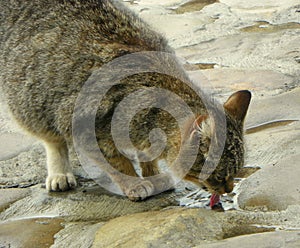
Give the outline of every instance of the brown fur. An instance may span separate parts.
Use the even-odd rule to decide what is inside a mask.
[[[96,69],[122,55],[143,51],[155,51],[173,53],[162,36],[155,32],[135,15],[118,2],[105,0],[55,0],[51,1],[41,0],[0,0],[1,13],[0,18],[0,82],[7,99],[11,111],[18,123],[27,131],[44,141],[48,159],[47,164],[48,168],[47,189],[55,191],[66,190],[75,186],[76,182],[71,170],[68,159],[68,147],[72,142],[72,115],[76,99],[84,83]],[[110,132],[110,126],[113,110],[124,97],[136,90],[155,86],[167,89],[179,95],[190,107],[198,117],[197,124],[200,130],[194,130],[193,125],[187,124],[187,137],[196,133],[200,133],[200,146],[197,159],[185,179],[199,183],[198,176],[204,162],[210,143],[209,122],[203,102],[191,88],[179,80],[169,76],[156,73],[140,73],[121,80],[122,87],[114,86],[103,100],[97,113],[96,124],[96,133],[100,149],[108,161],[119,171],[128,175],[137,176],[130,160],[115,148]],[[251,96],[248,91],[241,91],[231,96],[224,106],[226,114],[227,126],[225,149],[219,164],[213,173],[203,184],[210,190],[221,194],[232,190],[232,180],[237,171],[242,167],[244,151],[243,146],[243,123]],[[149,148],[148,134],[154,128],[161,128],[168,137],[167,145],[160,159],[165,158],[170,166],[178,153],[181,143],[180,131],[174,118],[162,110],[150,109],[139,112],[131,122],[131,139],[138,149],[143,150]],[[157,159],[152,162],[140,163],[144,177],[158,174]],[[163,65],[187,79],[186,73],[176,61],[168,61],[171,63]],[[132,197],[127,185],[120,186],[131,199],[148,197],[149,190]]]

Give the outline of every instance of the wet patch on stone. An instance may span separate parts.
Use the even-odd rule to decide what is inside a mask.
[[[268,33],[276,32],[288,29],[300,29],[300,23],[295,22],[291,22],[280,24],[275,25],[270,23],[266,21],[260,21],[255,24],[251,26],[245,27],[241,29],[240,30],[244,32],[264,32]]]
[[[191,0],[191,1],[184,3],[174,10],[176,14],[182,14],[188,12],[199,11],[205,7],[206,6],[220,1],[216,0]]]
[[[194,191],[180,199],[180,206],[182,206],[190,208],[202,208],[210,210],[210,204],[209,206],[210,201],[211,193],[208,192],[202,189],[197,189],[199,190]],[[235,198],[236,192],[231,192],[233,193],[226,194],[222,196],[221,197],[220,201],[220,205],[221,206],[216,209],[213,210],[217,211],[223,211],[236,209],[238,208],[235,202]]]
[[[214,68],[216,64],[217,63],[197,63],[193,64],[187,63],[188,64],[184,64],[184,68],[188,71],[206,70],[210,69],[214,69]]]
[[[234,179],[235,186],[232,192],[225,194],[220,197],[220,203],[212,208],[212,210],[221,212],[231,210],[235,210],[239,209],[237,198],[239,194],[239,187],[241,182],[246,178],[258,171],[261,167],[246,165],[239,170]],[[203,189],[196,189],[191,192],[183,197],[179,199],[180,206],[191,208],[202,208],[210,210],[210,201],[211,193],[206,191]]]
[[[41,218],[33,218],[31,219],[22,219],[13,221],[9,221],[0,223],[0,247],[32,247],[47,248],[51,246],[54,242],[54,235],[64,227],[60,224],[63,223],[63,219]]]

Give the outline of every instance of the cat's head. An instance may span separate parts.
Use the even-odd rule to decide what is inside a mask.
[[[247,112],[251,97],[251,93],[245,90],[243,91],[239,91],[230,96],[223,106],[224,108],[226,119],[226,135],[225,146],[220,160],[216,168],[210,176],[205,181],[201,182],[199,180],[199,175],[202,169],[205,159],[207,158],[215,125],[207,115],[201,115],[196,118],[191,126],[189,136],[191,140],[195,136],[200,137],[200,142],[198,155],[194,164],[186,176],[185,179],[201,184],[213,193],[222,194],[231,192],[233,188],[233,179],[238,170],[243,166],[244,160],[243,129],[244,120]]]

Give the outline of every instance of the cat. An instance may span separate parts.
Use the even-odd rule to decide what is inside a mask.
[[[174,54],[164,37],[156,32],[120,2],[112,0],[0,0],[1,13],[0,18],[0,82],[11,112],[15,119],[27,132],[43,141],[47,156],[47,171],[46,188],[50,191],[63,191],[76,187],[76,181],[69,163],[68,152],[72,142],[72,117],[77,97],[84,84],[96,70],[117,58],[138,52],[151,51]],[[101,102],[97,112],[95,129],[98,145],[108,162],[118,171],[130,176],[138,177],[131,160],[115,147],[110,131],[113,112],[122,99],[135,91],[154,87],[166,89],[178,95],[193,111],[195,118],[187,122],[183,142],[187,143],[197,136],[200,144],[196,159],[184,179],[188,180],[205,187],[216,196],[212,201],[212,205],[217,202],[218,196],[233,190],[233,179],[238,170],[243,166],[244,149],[243,144],[243,124],[251,98],[251,93],[245,90],[234,93],[224,104],[225,116],[227,124],[225,147],[217,167],[207,179],[200,183],[199,176],[211,143],[212,117],[208,113],[203,102],[195,90],[181,80],[172,76],[156,72],[145,72],[128,76],[112,87]],[[174,118],[163,109],[149,108],[141,111],[135,115],[130,124],[130,137],[134,145],[140,150],[147,150],[151,145],[148,138],[149,132],[155,128],[159,128],[165,132],[167,139],[165,150],[155,160],[144,162],[138,161],[142,171],[143,178],[160,174],[157,162],[164,158],[169,166],[173,163],[182,143],[180,130]],[[117,176],[112,176],[112,180],[119,184],[124,193],[132,200],[142,200],[153,194],[157,185],[153,182],[145,180],[142,184],[135,185],[124,182]],[[177,60],[171,60],[160,65],[188,80],[184,70]],[[149,99],[145,98],[133,103],[137,105]]]

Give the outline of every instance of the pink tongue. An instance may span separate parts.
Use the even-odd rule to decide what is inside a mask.
[[[219,203],[220,199],[220,196],[217,194],[212,194],[210,200],[210,206],[211,208],[218,203]]]

